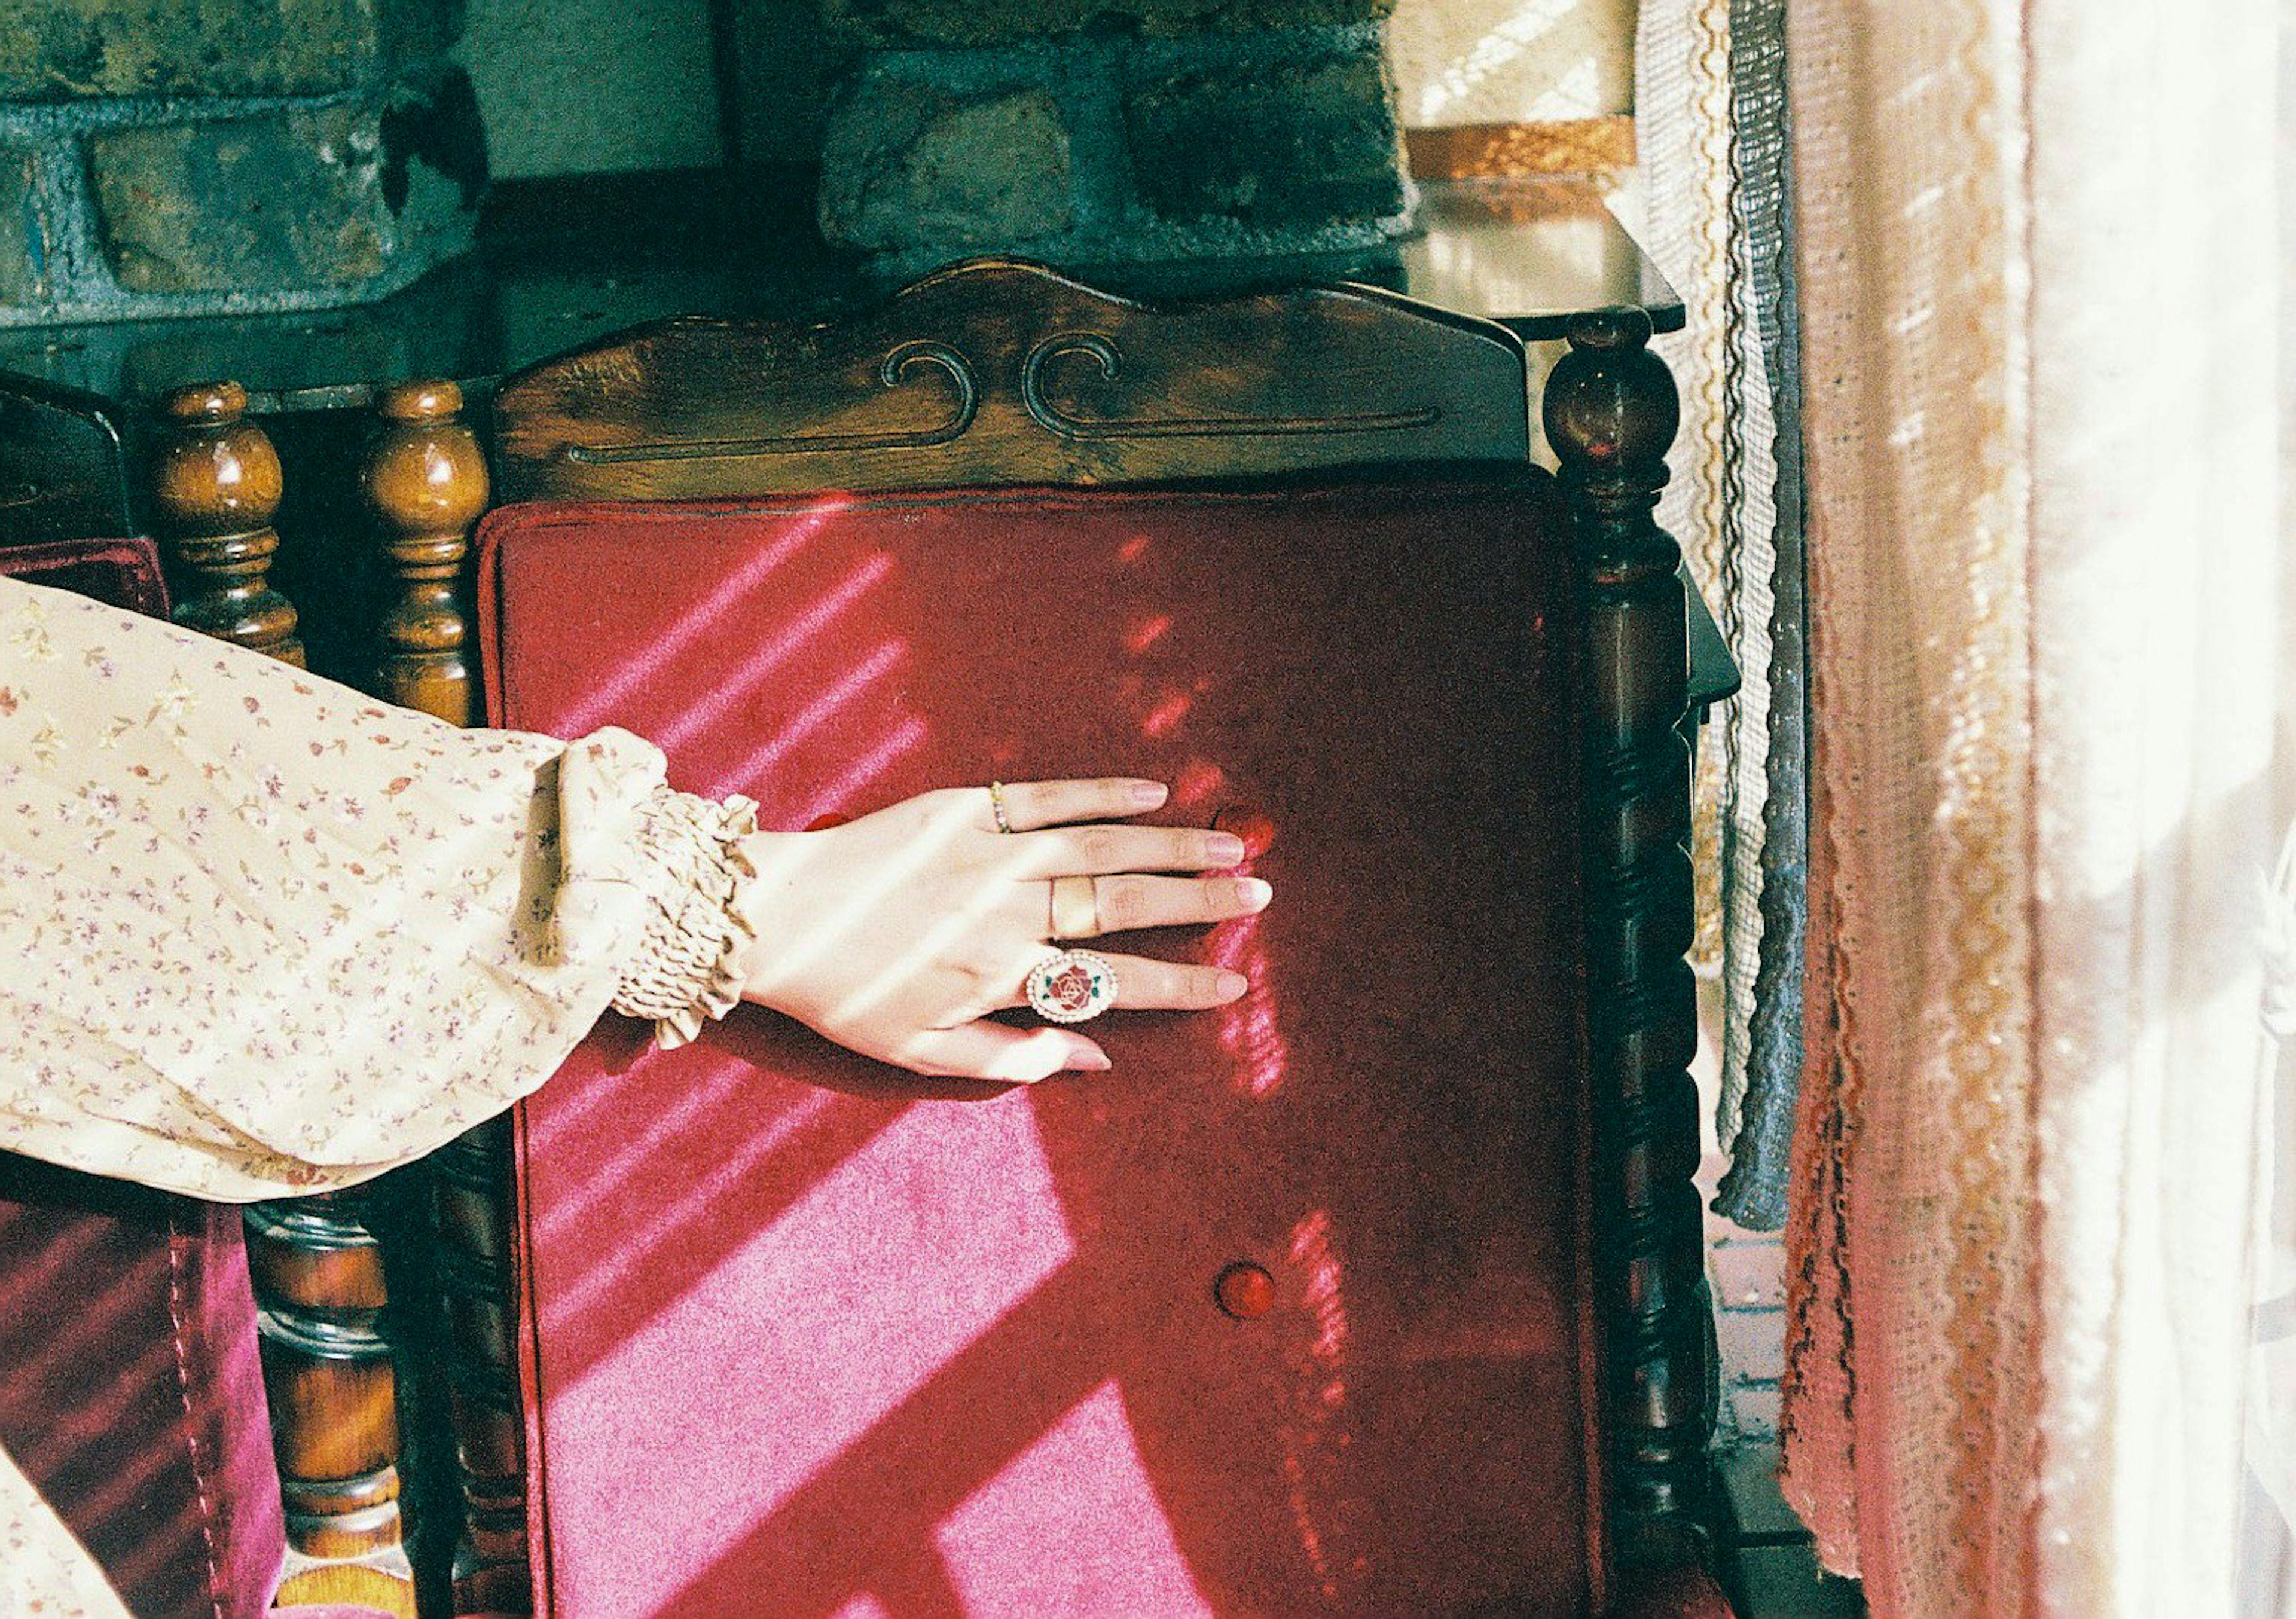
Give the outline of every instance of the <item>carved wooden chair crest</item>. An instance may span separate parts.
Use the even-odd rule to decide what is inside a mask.
[[[1439,461],[1522,462],[1528,452],[1519,356],[1485,323],[1446,316],[1373,290],[1291,291],[1197,307],[1177,320],[1019,263],[984,259],[915,282],[882,310],[826,328],[679,318],[537,366],[505,384],[496,402],[499,494],[504,500],[686,498],[813,489],[1144,483]]]

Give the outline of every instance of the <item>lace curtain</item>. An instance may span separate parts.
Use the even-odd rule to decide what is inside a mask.
[[[1718,1138],[1732,1164],[1720,1186],[1717,1207],[1742,1226],[1769,1231],[1784,1224],[1789,1153],[1801,1059],[1800,1013],[1808,788],[1799,351],[1783,0],[1659,0],[1644,7],[1636,43],[1638,138],[1648,214],[1644,245],[1686,302],[1686,331],[1660,343],[1677,375],[1685,410],[1658,518],[1676,536],[1742,675],[1742,687],[1701,747],[1694,819],[1702,918],[1701,954],[1723,982]]]
[[[1686,462],[1676,519],[1734,614],[1742,660],[1769,626],[1768,675],[1718,783],[1723,937],[1742,1172],[1762,1077],[1756,1030],[1800,1019],[1800,1086],[1789,1206],[1790,1330],[1784,1409],[1786,1487],[1833,1566],[1861,1574],[1878,1616],[2222,1615],[2289,1619],[2289,1517],[2296,1498],[2296,1221],[2286,1189],[2291,1126],[2268,1025],[2287,1028],[2294,895],[2271,888],[2274,851],[2296,799],[2285,397],[2295,318],[2278,211],[2292,193],[2275,96],[2283,0],[1799,0],[1783,20],[1786,119],[1757,127],[1743,117],[1775,12],[1751,0],[1649,0],[1639,86],[1656,241],[1689,246]],[[1765,437],[1748,369],[1788,405],[1806,476],[1808,776],[1749,765],[1798,715],[1776,655],[1797,625],[1777,581],[1801,537],[1763,511],[1747,469]],[[1792,274],[1765,323],[1755,155],[1782,131],[1792,157]],[[1774,857],[1780,794],[1808,807],[1799,996],[1759,969],[1795,871]]]

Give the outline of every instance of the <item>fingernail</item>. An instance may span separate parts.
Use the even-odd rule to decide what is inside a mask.
[[[1090,1072],[1109,1071],[1112,1067],[1112,1062],[1106,1053],[1095,1047],[1087,1046],[1074,1051],[1065,1066],[1070,1071]]]
[[[1163,804],[1168,796],[1168,789],[1164,783],[1143,781],[1133,783],[1129,789],[1130,801],[1142,809],[1152,809]]]
[[[1272,898],[1272,886],[1265,880],[1255,878],[1248,878],[1235,880],[1236,901],[1245,912],[1255,912],[1265,908]]]
[[[1249,987],[1248,980],[1241,974],[1231,971],[1222,971],[1218,981],[1218,991],[1223,999],[1231,1001],[1242,995]]]
[[[1240,863],[1245,856],[1245,845],[1241,838],[1232,834],[1217,832],[1209,835],[1207,845],[1209,857],[1220,863],[1230,864]]]

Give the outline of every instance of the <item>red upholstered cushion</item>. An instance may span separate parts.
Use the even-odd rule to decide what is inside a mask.
[[[267,1607],[283,1561],[283,1517],[238,1212],[0,1154],[0,1441],[94,1557],[137,1619],[254,1619]]]
[[[488,519],[482,573],[493,715],[569,735],[614,722],[660,741],[680,786],[754,795],[770,824],[794,830],[942,784],[1126,772],[1177,784],[1162,821],[1251,827],[1279,900],[1260,920],[1151,940],[1151,949],[1242,967],[1255,987],[1223,1013],[1119,1016],[1095,1025],[1115,1071],[1011,1091],[925,1085],[748,1008],[689,1050],[648,1055],[642,1029],[611,1019],[522,1111],[520,1141],[537,1574],[556,1619],[651,1615],[855,1619],[1459,1619],[1583,1612],[1593,1540],[1573,803],[1562,524],[1548,483],[1293,489],[1250,495],[1050,493],[503,509]]]
[[[238,1211],[78,1174],[0,1153],[0,1446],[4,1444],[97,1560],[137,1619],[253,1619],[267,1607],[283,1561],[283,1518]],[[119,538],[0,546],[0,571],[140,611],[163,615],[168,607],[156,551],[148,540]]]
[[[153,541],[140,537],[111,537],[0,545],[0,573],[53,588],[67,590],[149,616],[165,617],[169,609],[159,553]]]

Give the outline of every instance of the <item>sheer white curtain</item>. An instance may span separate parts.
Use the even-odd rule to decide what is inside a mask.
[[[1790,1388],[1789,1481],[1838,1560],[1857,1563],[1879,1615],[2229,1615],[2236,1607],[2250,1347],[2275,1145],[2264,1026],[2263,880],[2290,796],[2275,728],[2287,702],[2277,355],[2282,271],[2275,192],[2276,0],[1950,0],[1920,7],[1812,0],[1792,19],[1808,368],[1816,707],[1833,991],[1817,1005],[1807,1186],[1841,1190],[1810,1211],[1799,1247],[1816,1262],[1795,1310],[1839,1351]]]
[[[2286,389],[2292,301],[2280,209],[2289,188],[2276,94],[2284,0],[1797,0],[1788,12],[1805,398],[1814,775],[1804,1074],[1791,1222],[1786,1486],[1835,1566],[1860,1574],[1881,1617],[2222,1615],[2292,1619],[2284,1515],[2296,1511],[2296,1225],[2286,1190],[2291,1113],[2275,1111],[2270,932],[2273,856],[2296,797]]]

